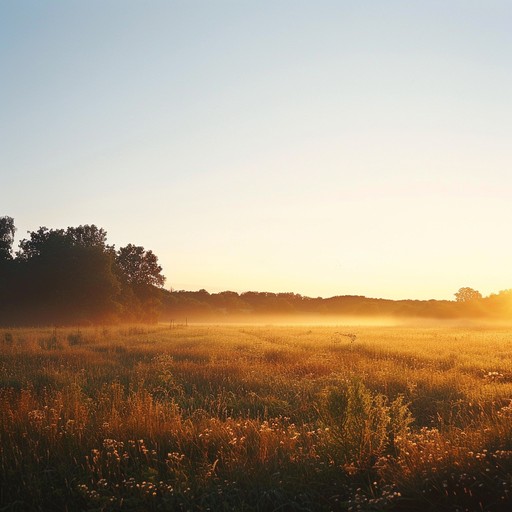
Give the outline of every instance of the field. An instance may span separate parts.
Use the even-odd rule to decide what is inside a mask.
[[[422,327],[202,325],[178,326],[163,325],[77,329],[14,329],[0,331],[0,511],[68,510],[111,511],[203,510],[246,511],[412,510],[427,511],[512,510],[512,330],[505,328]]]

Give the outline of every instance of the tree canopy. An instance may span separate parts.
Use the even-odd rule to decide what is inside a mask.
[[[107,231],[92,224],[64,229],[50,229],[42,227],[35,231],[28,232],[28,237],[20,241],[15,258],[11,257],[14,230],[14,220],[9,217],[0,217],[0,258],[8,260],[0,278],[0,322],[12,324],[34,323],[38,324],[106,322],[127,319],[135,321],[140,320],[156,319],[153,288],[162,286],[165,280],[156,255],[142,247],[130,244],[116,252],[115,247],[107,244]]]
[[[455,293],[456,301],[459,302],[469,302],[481,299],[482,297],[481,293],[473,288],[467,287],[462,287]]]
[[[462,287],[455,294],[455,300],[403,300],[399,301],[344,295],[327,298],[312,298],[292,293],[249,292],[241,293],[230,291],[210,294],[206,289],[195,291],[167,291],[163,289],[165,279],[157,257],[152,251],[131,243],[118,249],[107,243],[107,231],[93,224],[59,229],[39,228],[20,241],[17,252],[13,250],[16,229],[12,217],[0,217],[0,325],[47,325],[101,323],[123,321],[137,321],[154,322],[160,319],[174,320],[185,317],[206,320],[227,318],[240,319],[277,315],[313,315],[315,319],[328,316],[369,317],[458,318],[481,318],[512,319],[512,290],[505,290],[487,297],[471,287]]]
[[[10,260],[12,257],[12,248],[14,240],[15,231],[16,231],[13,218],[6,216],[0,218],[0,260]]]
[[[121,248],[117,252],[117,256],[116,260],[119,267],[124,278],[128,283],[138,285],[144,285],[163,286],[166,278],[161,274],[162,268],[158,263],[158,259],[154,253],[150,250],[146,250],[141,246],[136,246],[131,243],[126,246]]]

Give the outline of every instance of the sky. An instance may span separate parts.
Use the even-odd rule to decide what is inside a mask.
[[[0,215],[14,216],[19,240],[42,225],[53,229],[92,223],[107,230],[109,242],[119,247],[131,242],[152,250],[160,260],[168,289],[293,292],[308,296],[361,295],[394,299],[453,299],[458,288],[469,285],[485,295],[512,287],[512,2],[505,0],[331,0],[151,0],[0,0]]]

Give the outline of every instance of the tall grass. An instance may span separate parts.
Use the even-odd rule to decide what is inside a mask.
[[[0,330],[0,502],[2,510],[390,510],[509,510],[512,506],[512,356],[510,331],[487,329],[435,329],[347,327],[200,326],[176,328],[136,326],[117,328]]]

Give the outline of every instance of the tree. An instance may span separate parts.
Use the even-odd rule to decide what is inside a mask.
[[[0,320],[8,318],[8,311],[9,305],[12,300],[16,287],[15,270],[15,263],[12,257],[12,247],[14,239],[15,228],[13,218],[6,216],[0,218]]]
[[[509,319],[512,318],[512,289],[501,290],[498,294],[492,294],[483,300],[487,313],[491,316],[505,318]]]
[[[29,232],[30,238],[20,241],[20,250],[17,254],[20,259],[25,260],[40,256],[53,258],[65,248],[78,247],[84,248],[96,247],[106,252],[110,252],[113,248],[106,244],[106,239],[107,235],[106,231],[93,225],[81,225],[77,227],[69,227],[65,230],[61,229],[49,229],[45,227],[40,227],[36,232]]]
[[[157,287],[162,287],[166,278],[161,274],[162,268],[158,263],[158,259],[152,251],[146,250],[141,246],[129,244],[119,249],[116,254],[116,262],[117,270],[122,286],[123,305],[129,316],[136,314],[140,320],[152,323],[157,321],[161,308],[161,295]]]
[[[111,247],[106,244],[107,232],[103,229],[98,227],[94,225],[81,225],[77,227],[68,227],[66,231],[66,235],[72,245],[83,247],[99,247],[103,249],[111,249]]]
[[[21,241],[19,245],[20,250],[17,253],[18,259],[25,261],[40,257],[47,257],[52,258],[64,248],[70,245],[65,232],[63,229],[51,230],[43,226],[36,231],[28,232],[30,237]]]
[[[165,280],[156,255],[142,247],[130,244],[116,252],[113,246],[107,244],[107,232],[93,224],[63,229],[49,229],[44,226],[35,231],[28,232],[28,237],[20,242],[15,258],[11,257],[15,230],[13,218],[0,216],[0,323],[57,324],[100,322],[120,319],[155,322],[160,314],[162,289]]]
[[[161,274],[162,268],[158,263],[158,257],[150,250],[146,250],[141,246],[136,246],[132,244],[128,244],[127,246],[120,248],[117,252],[116,262],[121,272],[122,277],[131,285],[150,285],[160,287],[165,283],[165,277]]]
[[[114,250],[106,244],[106,231],[93,225],[85,225],[77,228],[69,227],[65,230],[42,227],[33,232],[29,232],[29,238],[21,241],[17,259],[21,277],[19,287],[22,292],[23,304],[17,309],[27,312],[33,322],[77,322],[102,321],[113,318],[117,313],[119,305],[117,301],[120,290],[119,280],[114,271]]]
[[[462,287],[454,294],[457,302],[462,302],[466,303],[481,299],[482,297],[480,292],[469,287]]]
[[[0,217],[0,260],[12,260],[12,247],[14,240],[14,236],[16,229],[14,223],[14,219],[8,216]]]

